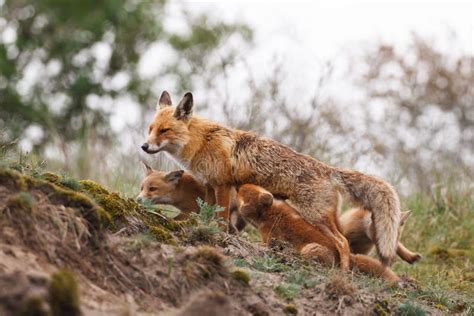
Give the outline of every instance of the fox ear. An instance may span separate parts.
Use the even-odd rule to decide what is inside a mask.
[[[144,161],[142,161],[142,163],[144,167],[144,169],[146,176],[150,175],[153,171],[153,168],[150,166]]]
[[[404,225],[406,221],[411,213],[411,211],[404,211],[406,212],[401,212],[401,218],[400,225]]]
[[[266,207],[272,205],[273,201],[273,196],[271,193],[265,192],[267,193],[261,193],[259,197],[259,204],[262,206]]]
[[[175,170],[177,171],[172,171],[166,174],[165,176],[165,180],[170,183],[175,184],[177,184],[181,178],[184,173],[184,170]]]
[[[177,119],[183,120],[187,120],[191,118],[192,114],[193,106],[193,96],[191,92],[187,92],[183,97],[176,108],[174,115]]]
[[[158,102],[157,106],[157,110],[161,109],[168,106],[171,106],[172,104],[171,98],[168,92],[166,90],[164,91],[163,91]]]

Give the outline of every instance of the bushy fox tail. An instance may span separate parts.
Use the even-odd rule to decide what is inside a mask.
[[[364,255],[360,255],[350,254],[350,264],[352,270],[357,270],[363,273],[376,277],[380,277],[392,284],[398,284],[401,280],[389,267],[385,267],[378,261],[368,256]]]
[[[400,204],[398,196],[393,187],[384,181],[378,178],[353,171],[341,169],[331,177],[338,180],[340,186],[350,197],[353,202],[366,209],[372,213],[372,219],[375,230],[375,243],[378,254],[384,266],[390,266],[396,254],[400,221]]]

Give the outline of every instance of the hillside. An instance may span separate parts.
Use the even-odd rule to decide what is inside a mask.
[[[274,240],[269,249],[259,244],[256,231],[249,229],[237,236],[220,232],[211,207],[203,206],[202,213],[180,223],[168,217],[173,210],[139,204],[120,193],[112,192],[95,182],[88,180],[77,181],[71,178],[18,166],[0,166],[0,315],[134,315],[138,314],[189,315],[280,315],[290,314],[307,315],[341,314],[346,315],[369,314],[380,315],[473,314],[473,287],[472,212],[459,218],[464,224],[448,232],[439,224],[440,234],[434,237],[425,230],[434,223],[426,222],[422,229],[415,228],[422,216],[429,216],[429,211],[414,215],[406,230],[404,239],[409,246],[429,244],[431,248],[421,263],[413,268],[401,262],[394,267],[406,280],[405,289],[391,288],[379,280],[356,274],[345,274],[302,259],[286,244]],[[406,202],[429,210],[425,200],[421,198]],[[432,247],[435,240],[439,246]]]

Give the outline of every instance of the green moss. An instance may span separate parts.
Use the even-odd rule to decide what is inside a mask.
[[[234,279],[248,285],[250,283],[250,279],[249,275],[246,270],[242,269],[236,269],[231,272],[231,273]]]
[[[34,205],[35,201],[34,197],[30,194],[26,192],[21,192],[16,194],[9,197],[6,203],[6,205],[10,208],[15,209],[26,210],[31,211]]]
[[[53,274],[49,290],[49,298],[52,315],[56,316],[63,315],[69,315],[73,316],[77,315],[81,315],[80,306],[78,287],[73,273],[67,270],[61,270]]]
[[[14,187],[18,190],[22,191],[26,191],[28,188],[26,181],[25,176],[23,175],[19,172],[9,168],[0,167],[0,183],[6,185],[11,185]]]
[[[114,222],[119,221],[126,222],[127,217],[132,216],[143,222],[148,228],[151,234],[155,236],[157,240],[167,243],[175,244],[175,240],[171,232],[178,231],[182,231],[182,225],[177,222],[163,216],[159,209],[154,208],[150,210],[134,201],[136,200],[123,198],[118,192],[111,192],[99,184],[91,180],[80,180],[81,191],[91,197],[113,218]]]
[[[111,193],[109,191],[99,184],[91,180],[82,180],[80,181],[79,181],[81,185],[83,190],[95,196],[96,195],[107,194]]]
[[[40,178],[47,181],[55,184],[59,184],[61,179],[61,176],[51,172],[45,172],[40,175]]]
[[[298,310],[296,306],[293,304],[289,304],[287,305],[283,308],[283,311],[288,314],[295,315],[299,314],[298,313]]]
[[[129,215],[132,216],[136,216],[139,208],[139,205],[134,201],[130,199],[125,199],[121,197],[118,193],[114,192],[110,192],[99,184],[91,180],[81,180],[80,183],[82,192],[90,196],[115,220],[123,220],[125,216]]]
[[[36,178],[20,175],[26,185],[26,189],[34,190],[38,190],[46,194],[53,203],[59,203],[69,207],[76,208],[85,219],[89,221],[94,228],[99,229],[110,224],[111,218],[109,214],[105,212],[103,208],[98,205],[88,197],[83,194],[47,181],[40,178]]]
[[[172,234],[168,233],[170,232],[166,230],[159,226],[150,226],[149,229],[150,232],[158,241],[170,244],[176,244],[176,242]]]
[[[384,300],[385,301],[378,301],[374,304],[373,309],[373,314],[379,316],[386,316],[391,315],[388,302]]]
[[[110,224],[111,222],[111,216],[101,207],[84,194],[69,189],[63,188],[48,182],[35,180],[37,181],[33,185],[47,194],[51,192],[53,193],[50,198],[56,202],[62,203],[67,206],[73,207],[79,209],[83,217],[87,219],[94,227],[101,228]]]
[[[46,309],[45,303],[42,298],[36,297],[34,297],[27,300],[22,307],[19,313],[20,316],[45,316],[49,315],[48,311]]]

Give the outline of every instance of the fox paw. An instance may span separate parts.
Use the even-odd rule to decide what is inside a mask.
[[[406,261],[410,264],[414,264],[415,263],[421,259],[422,259],[422,255],[420,254],[416,253],[414,254],[408,258],[407,259]]]

